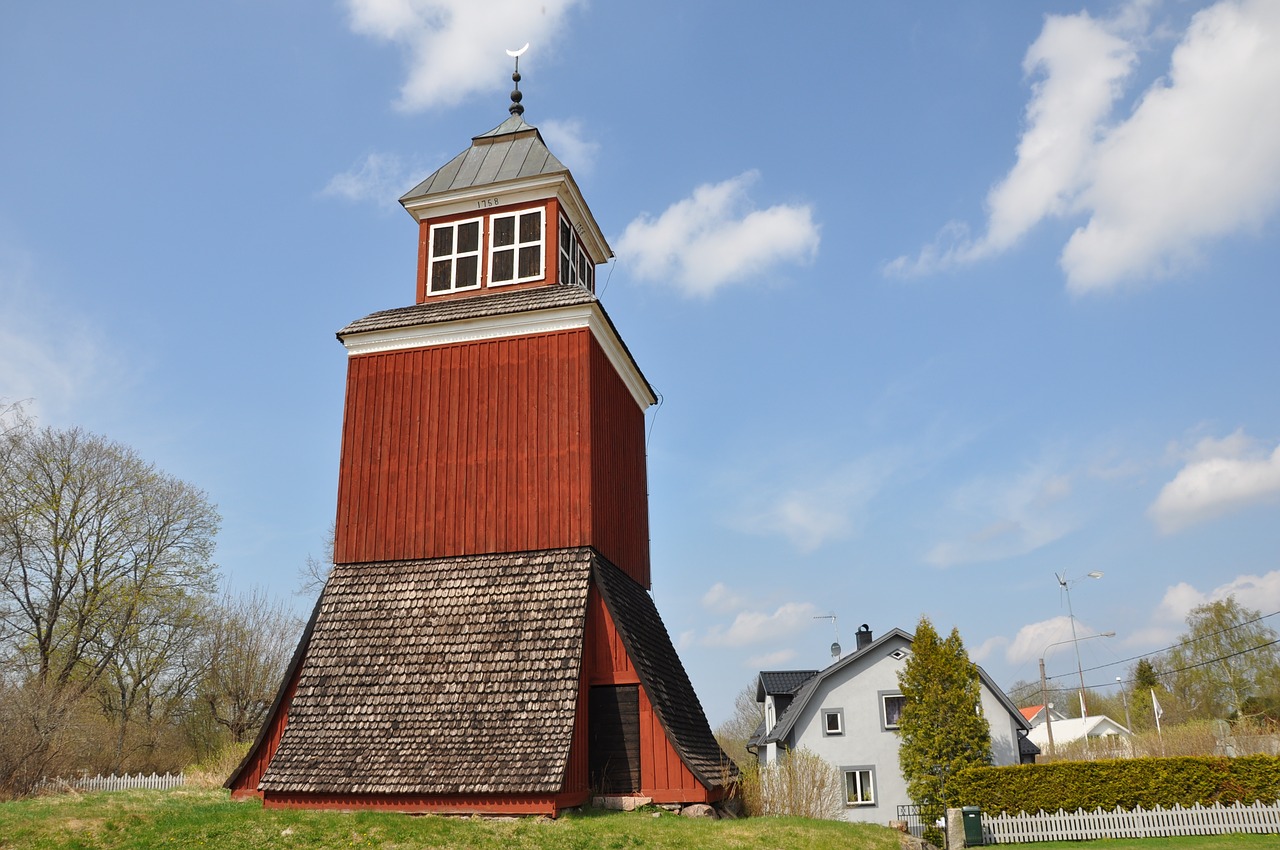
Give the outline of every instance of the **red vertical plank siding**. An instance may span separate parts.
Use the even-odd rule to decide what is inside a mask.
[[[566,331],[350,357],[339,484],[335,559],[341,563],[434,557],[502,551],[521,551],[591,544],[591,503],[590,453],[589,330]]]
[[[588,592],[582,683],[578,703],[578,710],[564,792],[577,790],[588,782],[588,743],[586,732],[589,686],[594,685],[640,684],[640,757],[641,795],[653,798],[655,802],[709,802],[709,791],[685,765],[666,734],[629,656],[614,622],[594,585]]]
[[[591,471],[592,503],[592,543],[603,555],[648,590],[650,583],[649,541],[646,456],[643,412],[594,337],[591,342],[591,436],[593,464]]]
[[[237,800],[263,796],[258,790],[258,785],[277,749],[288,722],[288,710],[297,688],[302,665],[299,664],[290,678],[274,714],[268,718],[266,729],[252,753],[252,759],[241,771],[231,791],[232,798]]]

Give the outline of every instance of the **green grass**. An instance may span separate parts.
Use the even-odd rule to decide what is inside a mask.
[[[623,850],[634,848],[689,850],[813,848],[821,850],[898,850],[897,835],[884,827],[784,818],[761,818],[731,821],[694,820],[652,809],[633,813],[587,811],[558,818],[505,820],[427,816],[413,817],[388,813],[264,810],[258,802],[231,803],[225,791],[183,789],[167,791],[139,791],[50,796],[0,804],[0,850],[152,850],[158,848],[253,850],[260,848],[375,848],[406,850],[421,848],[461,848]]]
[[[1021,850],[1261,850],[1280,847],[1280,835],[1224,835],[1220,836],[1200,836],[1136,839],[1112,839],[1065,842],[1042,842],[1011,845],[1000,845]]]

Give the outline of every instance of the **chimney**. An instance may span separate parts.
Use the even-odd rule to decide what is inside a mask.
[[[856,649],[860,651],[867,647],[873,640],[872,632],[867,624],[862,624],[856,633]]]

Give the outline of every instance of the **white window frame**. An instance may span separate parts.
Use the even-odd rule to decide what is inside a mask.
[[[540,280],[546,278],[546,237],[547,209],[543,206],[535,206],[491,214],[488,218],[489,233],[488,240],[489,248],[487,272],[489,286],[498,287]],[[513,277],[507,280],[497,281],[493,279],[494,256],[498,251],[513,251]],[[538,273],[531,275],[519,276],[521,250],[535,246],[538,248],[540,260]],[[520,217],[535,212],[539,214],[539,233],[536,241],[521,242],[520,237]],[[496,221],[505,218],[513,218],[514,242],[509,245],[497,246],[495,242],[497,230]]]
[[[568,233],[568,239],[558,238],[559,246],[559,254],[557,258],[559,283],[564,284],[576,284],[594,293],[594,279],[595,265],[578,238],[576,229],[565,215],[559,214],[560,233]],[[569,263],[567,280],[564,275],[559,273],[563,268],[563,262]]]
[[[865,765],[841,767],[842,797],[846,808],[873,807],[877,805],[875,774],[874,766]],[[850,775],[855,778],[855,794],[858,799],[850,800]]]
[[[427,296],[443,295],[461,291],[468,291],[481,288],[483,281],[483,270],[480,266],[481,253],[484,242],[484,218],[478,217],[431,225],[429,229],[425,291]],[[457,266],[458,260],[467,257],[474,257],[476,262],[476,276],[474,285],[457,286]],[[477,245],[474,251],[458,252],[458,229],[463,226],[474,222],[478,228]],[[450,287],[446,289],[433,289],[434,272],[435,264],[446,260],[450,261]],[[454,250],[450,253],[439,257],[435,256],[436,236],[437,232],[447,228],[453,231],[452,245]]]
[[[821,713],[822,717],[822,732],[825,737],[843,736],[845,732],[843,709],[823,709]],[[831,729],[830,719],[835,717],[835,729]]]
[[[890,731],[896,730],[900,728],[900,723],[889,724],[889,714],[887,703],[888,699],[904,699],[900,692],[892,691],[883,691],[878,693],[880,705],[880,713],[882,729]],[[901,711],[899,711],[899,718],[901,715]]]

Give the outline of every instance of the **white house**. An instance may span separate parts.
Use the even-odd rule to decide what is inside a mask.
[[[821,671],[764,671],[758,679],[757,700],[764,703],[765,719],[751,743],[762,765],[774,764],[790,750],[809,748],[837,767],[842,774],[845,820],[885,823],[898,817],[897,806],[911,804],[898,762],[899,739],[896,732],[903,702],[897,676],[910,654],[913,637],[897,628],[874,640],[866,624],[857,633],[857,649]],[[982,698],[978,709],[989,722],[994,765],[1013,765],[1033,761],[1038,749],[1025,737],[1029,725],[1019,710],[979,666]]]
[[[1060,718],[1055,714],[1049,724],[1042,722],[1033,725],[1027,736],[1034,743],[1043,751],[1049,750],[1049,738],[1051,730],[1055,746],[1062,746],[1085,738],[1092,739],[1109,738],[1109,746],[1120,740],[1128,741],[1132,734],[1127,728],[1104,715],[1100,715],[1083,718]]]

